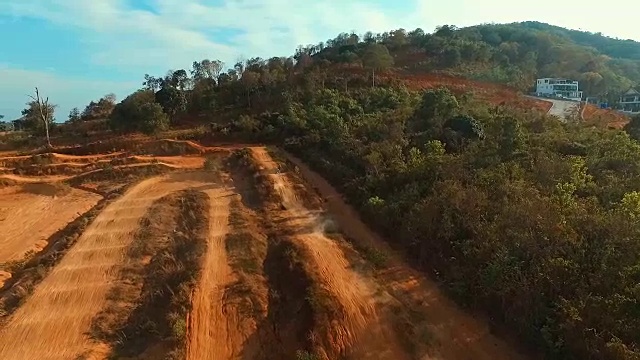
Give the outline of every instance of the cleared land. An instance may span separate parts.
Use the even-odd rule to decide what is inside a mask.
[[[311,359],[525,359],[509,345],[490,333],[486,323],[457,308],[440,293],[436,285],[409,267],[369,230],[327,182],[289,154],[287,163],[276,161],[264,146],[208,148],[192,142],[144,143],[145,156],[121,152],[103,155],[75,155],[45,154],[48,164],[36,165],[34,157],[15,157],[0,159],[10,172],[27,166],[56,166],[56,177],[7,175],[18,184],[0,189],[0,204],[21,204],[21,211],[2,210],[5,245],[0,252],[7,259],[20,258],[40,241],[95,205],[105,190],[108,201],[82,231],[81,235],[66,248],[51,244],[44,254],[59,254],[45,262],[42,276],[33,278],[33,292],[23,291],[18,304],[0,318],[0,359],[104,359],[112,357],[134,359],[182,358],[191,359],[296,359],[306,355]],[[120,171],[154,169],[159,165],[169,174],[144,177],[124,177]],[[21,281],[12,281],[0,294],[20,292]],[[192,208],[183,203],[197,195],[201,204]],[[106,190],[126,187],[119,195]],[[160,213],[170,217],[165,221],[155,219]],[[175,151],[173,146],[186,155],[166,155]],[[237,163],[224,162],[232,153]],[[24,260],[37,263],[38,254]],[[160,151],[159,156],[148,153],[150,148]],[[193,195],[177,195],[188,188]],[[386,260],[378,264],[372,253]],[[188,227],[198,223],[202,231]]]
[[[0,263],[21,260],[28,251],[38,251],[45,247],[50,236],[93,207],[100,199],[100,195],[80,190],[66,187],[60,188],[45,184],[29,184],[31,185],[16,186],[0,189],[0,250]]]
[[[135,186],[120,199],[109,206],[97,217],[72,249],[42,282],[31,297],[18,310],[0,333],[0,359],[74,359],[91,350],[92,345],[90,340],[85,334],[89,330],[92,318],[98,314],[104,304],[108,290],[113,284],[114,277],[122,260],[124,252],[131,242],[139,221],[153,201],[175,191],[204,185],[202,174],[186,173],[148,179]],[[15,344],[29,344],[18,349]]]

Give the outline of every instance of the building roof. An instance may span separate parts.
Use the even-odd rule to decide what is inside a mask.
[[[628,91],[623,94],[625,95],[636,95],[640,94],[636,89],[632,87]]]

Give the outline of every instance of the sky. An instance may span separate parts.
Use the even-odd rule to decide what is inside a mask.
[[[219,59],[229,66],[241,59],[255,57],[290,56],[299,44],[314,44],[334,37],[341,32],[382,32],[400,28],[411,30],[419,27],[429,32],[439,25],[449,24],[461,27],[485,23],[501,23],[532,20],[570,28],[598,32],[620,38],[640,40],[640,30],[636,25],[637,11],[615,11],[604,16],[598,7],[582,0],[541,0],[522,2],[501,0],[180,0],[0,0],[0,113],[8,120],[18,118],[35,86],[57,106],[56,116],[58,121],[64,121],[72,107],[84,108],[89,102],[114,92],[119,100],[140,87],[145,73],[157,76],[163,75],[170,69],[189,69],[193,61],[205,59]],[[639,9],[640,5],[634,0],[617,0],[616,9]]]

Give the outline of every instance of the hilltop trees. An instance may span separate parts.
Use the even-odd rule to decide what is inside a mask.
[[[6,122],[1,120],[4,119],[4,115],[0,115],[0,131],[9,131],[13,130],[13,124],[10,122]]]
[[[100,119],[104,119],[108,118],[112,111],[115,106],[116,98],[115,94],[107,94],[96,102],[92,101],[88,104],[82,112],[80,116],[80,121],[86,121]]]
[[[147,134],[151,134],[166,129],[169,124],[169,119],[159,104],[155,102],[155,97],[152,91],[148,90],[139,90],[126,98],[116,105],[109,119],[109,123],[114,130],[123,131],[139,131]]]
[[[182,112],[186,109],[186,99],[184,91],[180,90],[167,84],[155,93],[155,101],[160,104],[164,112],[168,115],[170,119],[174,119],[176,115]]]
[[[75,123],[81,121],[81,115],[79,109],[76,107],[74,107],[70,112],[68,118],[68,122]]]

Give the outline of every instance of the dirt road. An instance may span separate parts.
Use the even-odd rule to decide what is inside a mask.
[[[580,103],[575,101],[562,100],[552,99],[547,99],[553,104],[549,112],[550,115],[554,115],[560,118],[564,122],[571,116],[573,112],[577,111]]]
[[[60,195],[48,191],[44,185],[34,185],[29,187],[15,186],[0,190],[0,242],[0,263],[10,261],[22,259],[26,252],[32,250],[37,251],[42,249],[46,244],[49,237],[95,205],[101,197],[95,194],[75,189],[69,189],[69,193]]]
[[[256,162],[269,172],[274,188],[289,213],[288,225],[299,230],[294,239],[307,247],[312,258],[313,266],[321,274],[323,285],[331,294],[337,298],[344,311],[344,319],[339,320],[345,334],[341,334],[339,341],[344,342],[336,345],[354,358],[363,359],[392,359],[397,360],[408,359],[408,356],[400,346],[389,325],[380,320],[376,311],[375,295],[376,285],[353,270],[351,265],[338,245],[324,235],[322,220],[306,208],[296,194],[294,186],[286,175],[276,172],[278,166],[264,148],[255,147],[251,149]]]
[[[63,360],[76,359],[91,351],[93,345],[87,333],[90,329],[91,321],[103,306],[107,294],[120,268],[124,257],[124,253],[132,241],[140,219],[154,201],[170,193],[189,188],[206,188],[206,175],[199,172],[193,173],[177,173],[145,180],[134,187],[100,213],[62,260],[40,284],[24,304],[16,311],[0,334],[0,359],[7,360],[59,359]]]
[[[232,324],[233,319],[227,319],[224,309],[224,294],[226,285],[232,282],[232,271],[228,264],[224,242],[228,230],[230,197],[233,193],[223,188],[217,188],[206,191],[209,197],[210,204],[209,215],[209,231],[207,247],[204,257],[201,277],[192,297],[192,309],[188,319],[187,350],[186,360],[224,360],[237,358],[238,352],[242,347],[243,340]]]

